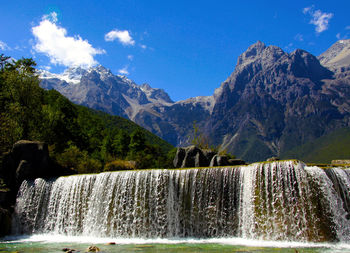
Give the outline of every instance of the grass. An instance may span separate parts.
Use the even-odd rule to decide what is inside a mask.
[[[332,160],[346,159],[350,159],[350,128],[343,128],[335,131],[327,135],[321,137],[313,141],[309,142],[305,144],[292,149],[280,155],[281,158],[287,158],[292,157],[304,161],[308,163],[315,164],[323,166],[325,164],[329,165]]]

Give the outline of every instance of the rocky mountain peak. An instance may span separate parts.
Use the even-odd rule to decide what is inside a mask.
[[[239,56],[237,63],[237,65],[245,65],[253,61],[262,54],[263,50],[267,47],[266,46],[263,42],[259,41],[257,41],[257,42],[249,47],[244,53]]]
[[[327,69],[320,64],[319,60],[315,56],[304,50],[298,49],[294,50],[289,56],[291,60],[291,62],[289,66],[289,70],[291,70],[295,77],[298,77],[309,78],[314,81],[332,77],[332,72]]]
[[[321,64],[334,70],[337,70],[347,68],[350,66],[350,39],[346,39],[348,40],[340,40],[335,43],[327,50],[318,57],[318,58],[321,63]]]

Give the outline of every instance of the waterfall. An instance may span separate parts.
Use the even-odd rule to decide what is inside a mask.
[[[165,170],[125,171],[63,177],[53,180],[38,179],[23,182],[18,193],[13,223],[14,233],[29,234],[50,233],[68,235],[106,237],[151,238],[177,238],[192,237],[196,238],[237,237],[268,240],[318,241],[345,241],[350,239],[350,174],[348,170],[336,169],[323,170],[316,167],[308,167],[303,163],[295,161],[283,161],[284,162],[260,163],[237,167]]]

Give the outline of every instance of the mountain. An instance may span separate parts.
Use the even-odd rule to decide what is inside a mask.
[[[295,150],[324,136],[329,136],[336,131],[350,126],[350,40],[342,40],[337,42],[321,55],[317,57],[304,50],[298,49],[290,53],[285,52],[279,47],[266,45],[259,41],[251,46],[238,58],[236,67],[230,76],[217,88],[212,96],[191,98],[183,101],[173,102],[164,90],[151,88],[148,84],[138,85],[124,76],[114,75],[108,70],[101,66],[85,70],[78,68],[70,69],[59,75],[41,71],[42,86],[48,89],[54,88],[74,102],[128,118],[176,146],[188,145],[193,129],[193,122],[210,141],[210,142],[248,161],[262,160],[272,156],[285,156],[291,150]]]
[[[335,69],[331,69],[328,65],[322,65],[317,57],[303,50],[298,49],[289,54],[274,46],[267,46],[260,41],[248,48],[238,59],[237,65],[234,71],[215,93],[216,97],[214,108],[207,126],[207,130],[211,139],[224,148],[240,157],[251,161],[265,159],[270,156],[279,156],[294,148],[327,134],[339,128],[348,127],[349,123],[349,96],[350,80],[335,75]],[[335,62],[336,53],[333,57],[329,56],[327,60]]]
[[[342,72],[350,70],[350,40],[339,40],[334,44],[326,51],[317,58],[320,60],[321,64],[335,71],[339,71]]]
[[[110,71],[102,66],[98,66],[86,70],[79,68],[69,68],[61,74],[53,74],[47,71],[41,70],[39,72],[41,79],[41,86],[46,89],[55,89],[75,103],[106,112],[111,114],[125,117],[133,121],[162,138],[175,145],[179,145],[188,143],[188,134],[193,127],[193,121],[204,122],[208,118],[213,107],[213,97],[197,97],[182,101],[177,102],[173,102],[165,91],[161,89],[153,88],[147,84],[137,85],[131,80],[124,76],[118,75],[113,75]]]

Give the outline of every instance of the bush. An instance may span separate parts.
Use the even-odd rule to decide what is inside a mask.
[[[104,171],[110,171],[127,170],[133,170],[137,168],[136,163],[135,161],[116,160],[115,160],[111,162],[106,164],[104,168]]]
[[[70,144],[68,148],[64,150],[64,152],[60,154],[56,154],[56,159],[58,164],[66,168],[75,170],[76,171],[80,174],[85,173],[96,173],[101,172],[102,165],[100,161],[89,157],[87,151],[81,151],[77,146]]]

